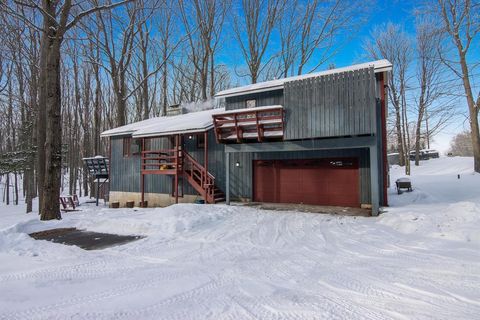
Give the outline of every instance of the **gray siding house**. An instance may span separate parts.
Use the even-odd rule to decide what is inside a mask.
[[[386,154],[387,81],[392,65],[386,59],[305,75],[269,81],[221,91],[215,97],[220,108],[166,117],[154,118],[106,131],[101,135],[110,139],[110,201],[136,201],[141,205],[162,206],[178,202],[190,202],[201,199],[208,203],[239,201],[286,203],[372,208],[372,215],[378,214],[379,206],[388,205],[387,194],[388,168]]]

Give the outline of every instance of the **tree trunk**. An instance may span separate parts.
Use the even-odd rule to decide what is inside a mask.
[[[48,35],[42,44],[46,53],[45,86],[46,96],[46,124],[45,147],[45,176],[43,182],[43,200],[40,212],[42,220],[61,219],[59,204],[61,174],[62,164],[62,149],[61,100],[60,73],[60,47],[62,38],[57,33],[57,26],[52,23],[44,30],[48,30]]]
[[[18,179],[17,172],[14,172],[14,204],[17,205],[18,205],[19,201],[18,188]]]
[[[399,108],[395,107],[395,125],[397,137],[398,150],[399,156],[399,165],[404,167],[405,163],[405,153],[404,148],[403,137],[401,121],[401,117]]]
[[[406,109],[406,105],[404,93],[403,92],[402,99],[402,121],[403,139],[403,143],[405,158],[405,173],[406,175],[410,175],[411,171],[410,162],[410,136],[408,128],[408,121]]]
[[[419,121],[420,119],[420,114],[417,123],[415,135],[415,166],[419,166],[419,154],[420,148],[421,130],[421,121]]]
[[[164,62],[162,78],[162,100],[163,98],[162,105],[162,116],[166,116],[167,112],[168,103],[167,90],[168,90],[167,83],[168,70],[167,57],[167,44],[164,44],[163,48],[162,49],[162,58]]]
[[[34,196],[33,190],[35,186],[34,185],[33,176],[33,172],[31,169],[27,169],[24,175],[26,182],[26,186],[27,188],[25,200],[26,204],[26,213],[28,213],[32,212],[33,208],[33,194]]]
[[[39,215],[43,209],[44,195],[45,167],[46,154],[45,152],[46,132],[46,124],[47,88],[46,75],[49,40],[47,32],[43,32],[41,41],[40,54],[40,65],[39,86],[40,88],[39,93],[38,104],[37,125],[36,148],[37,152],[36,171],[37,175],[36,176],[37,187],[39,199]],[[50,27],[54,28],[49,21],[49,19],[44,18],[44,30],[48,30]]]
[[[142,71],[142,90],[141,95],[142,93],[143,111],[143,115],[142,119],[144,120],[150,118],[149,109],[149,102],[150,102],[148,82],[148,63],[147,52],[149,40],[149,36],[147,32],[144,33],[143,29],[143,25],[140,26],[140,30],[139,34],[141,39],[141,49],[142,59],[141,63]]]
[[[9,205],[10,203],[10,173],[8,173],[6,174],[5,191],[6,205]]]
[[[462,70],[463,78],[462,78],[468,106],[469,112],[469,118],[471,135],[473,155],[474,159],[474,171],[480,173],[480,135],[478,117],[480,105],[480,94],[476,103],[475,103],[469,76],[470,78],[468,67],[465,55],[459,48],[460,58],[460,63]]]
[[[214,60],[214,56],[213,51],[210,56],[210,97],[214,97],[215,93],[215,69]]]

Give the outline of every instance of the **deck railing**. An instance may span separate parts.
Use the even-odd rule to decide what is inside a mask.
[[[284,110],[282,106],[273,106],[275,107],[253,108],[248,110],[242,109],[238,111],[233,110],[218,114],[213,115],[213,120],[217,142],[222,143],[235,142],[240,143],[246,140],[256,140],[260,142],[267,140],[279,140],[283,139],[284,127]]]
[[[182,162],[183,157],[181,148],[176,149],[171,149],[155,150],[143,151],[141,161],[142,161],[141,168],[143,174],[171,174],[182,170]]]

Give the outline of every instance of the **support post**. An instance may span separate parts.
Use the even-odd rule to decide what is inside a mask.
[[[96,198],[96,206],[100,205],[99,204],[99,196],[100,182],[98,177],[96,177],[97,182],[96,185],[97,183]]]
[[[381,101],[381,138],[382,148],[381,157],[383,161],[382,165],[383,191],[382,189],[383,199],[382,206],[388,206],[388,191],[387,189],[389,185],[389,172],[387,152],[387,130],[386,126],[387,118],[386,120],[387,108],[387,101],[388,97],[386,93],[386,82],[388,79],[388,72],[381,73],[381,83],[380,81],[381,89],[380,87]],[[428,138],[428,125],[427,127],[427,140]]]
[[[178,133],[175,137],[175,203],[178,204],[178,184],[179,180],[178,177],[179,169],[178,171],[179,159],[178,155],[179,153],[179,136]]]
[[[142,138],[142,146],[140,154],[141,156],[141,166],[140,170],[141,178],[141,207],[144,207],[144,180],[145,178],[143,172],[143,165],[144,161],[143,159],[144,155],[143,153],[145,150],[145,138]]]
[[[210,186],[206,185],[208,184],[208,138],[208,131],[205,131],[204,134],[204,167],[205,171],[204,176],[204,184],[205,202],[208,203],[208,199],[207,199],[209,195],[208,193]]]
[[[209,172],[208,171],[208,133],[209,132],[205,131],[204,136],[204,163],[205,171]]]
[[[226,193],[226,204],[229,205],[230,205],[230,153],[225,153],[225,157],[226,169],[225,167],[226,173],[226,185],[225,189]]]
[[[374,145],[369,147],[370,165],[370,174],[371,194],[372,216],[377,216],[379,213],[379,169],[378,162],[377,147],[378,146]]]

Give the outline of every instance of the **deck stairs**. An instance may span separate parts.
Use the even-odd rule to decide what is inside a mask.
[[[191,156],[188,153],[184,152],[183,156],[183,170],[184,176],[186,179],[199,194],[202,195],[206,203],[216,203],[225,201],[225,196],[222,190],[217,187],[215,183],[215,177],[205,169],[206,168],[202,165]]]
[[[153,174],[176,175],[186,180],[204,199],[206,203],[212,204],[225,201],[225,195],[221,189],[215,184],[215,177],[201,164],[185,151],[180,148],[178,150],[172,149],[165,150],[147,151],[142,151],[142,174]]]

